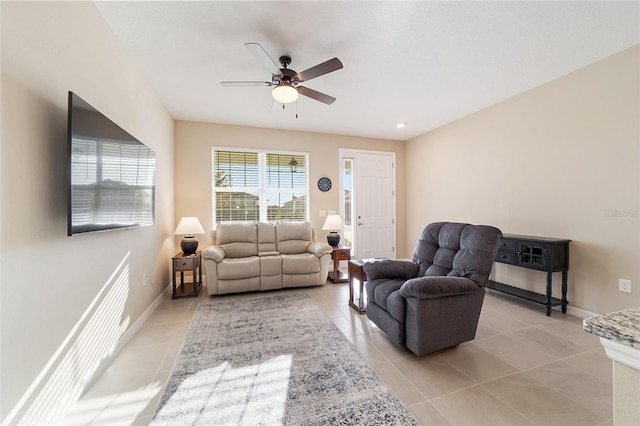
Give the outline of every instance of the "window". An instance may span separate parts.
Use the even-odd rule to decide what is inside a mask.
[[[308,154],[257,151],[230,151],[213,148],[212,152],[213,186],[213,222],[240,221],[281,221],[285,220],[298,221],[309,220],[308,210]]]
[[[353,211],[352,197],[353,189],[353,164],[354,162],[353,158],[347,158],[343,158],[342,183],[343,190],[342,199],[343,206],[342,207],[343,221],[345,225],[343,245],[347,247],[352,247],[353,237],[353,221],[352,223]]]
[[[74,136],[72,143],[72,156],[71,160],[72,174],[72,220],[73,226],[114,224],[123,225],[127,224],[150,225],[154,222],[153,202],[155,175],[155,154],[146,146],[139,144],[127,144],[105,140],[85,140]]]

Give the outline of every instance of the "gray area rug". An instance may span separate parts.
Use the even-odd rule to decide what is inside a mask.
[[[408,410],[369,366],[349,341],[306,294],[297,293],[265,297],[215,301],[199,305],[156,412],[152,424],[162,425],[418,425]]]

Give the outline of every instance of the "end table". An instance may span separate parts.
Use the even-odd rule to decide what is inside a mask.
[[[343,283],[349,281],[348,274],[343,272],[339,271],[339,265],[341,260],[350,260],[350,247],[338,246],[333,248],[331,255],[331,259],[333,260],[333,271],[329,271],[328,278],[330,282],[337,283]]]
[[[197,296],[202,286],[201,252],[200,250],[195,253],[191,254],[185,254],[181,252],[177,254],[172,258],[173,274],[172,278],[173,284],[173,288],[172,299],[186,297],[193,297]],[[192,282],[189,286],[193,291],[187,291],[187,285],[184,281],[184,271],[192,271]],[[180,271],[180,283],[178,287],[176,281],[176,272]]]
[[[349,261],[349,285],[350,289],[349,296],[349,303],[350,307],[360,314],[366,314],[366,294],[364,290],[364,284],[368,278],[363,270],[363,266],[366,260],[355,259]],[[355,288],[354,280],[358,280],[359,284],[359,289]]]

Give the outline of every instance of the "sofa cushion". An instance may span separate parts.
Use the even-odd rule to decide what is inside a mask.
[[[312,240],[312,232],[310,223],[306,222],[280,222],[276,224],[276,243],[277,249],[280,254],[294,254],[305,253],[309,244]]]
[[[281,255],[282,259],[282,273],[290,275],[316,273],[320,271],[320,264],[317,257],[313,254],[309,253],[301,253],[303,254],[285,255],[286,254]]]
[[[218,264],[218,279],[223,280],[231,280],[258,277],[260,276],[260,262],[258,257],[252,256],[254,257],[236,258],[227,258]]]
[[[258,240],[257,231],[257,224],[253,223],[228,223],[222,224],[217,225],[216,234],[216,245],[220,246],[225,252],[227,258],[239,258],[253,256],[258,256],[257,244]]]
[[[400,295],[399,289],[401,288],[405,281],[404,279],[390,279],[382,278],[380,279],[368,280],[366,284],[367,297],[385,311],[386,311],[396,320],[400,322],[404,322],[405,313],[406,299]]]

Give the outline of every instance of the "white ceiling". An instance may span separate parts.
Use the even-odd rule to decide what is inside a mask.
[[[149,81],[175,119],[352,135],[397,140],[406,140],[554,79],[634,45],[640,43],[640,2],[577,1],[567,2],[353,2],[349,1],[293,2],[97,2],[97,7]],[[338,98],[329,106],[302,96],[297,103],[299,118],[295,118],[296,104],[271,111],[272,97],[268,87],[229,88],[220,86],[220,81],[239,80],[270,81],[271,75],[244,46],[245,42],[259,42],[275,61],[284,53],[292,57],[291,69],[301,71],[333,57],[339,57],[345,68],[309,81],[303,85]],[[395,128],[398,122],[408,122],[404,129]]]

